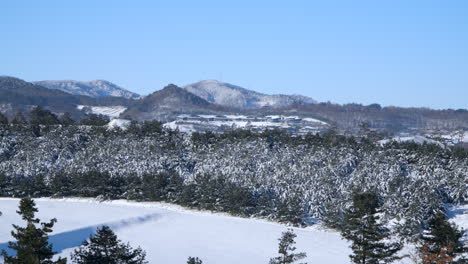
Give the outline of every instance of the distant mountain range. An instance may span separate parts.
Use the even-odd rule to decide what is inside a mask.
[[[206,100],[211,103],[243,109],[249,109],[267,107],[282,107],[294,104],[315,104],[317,102],[311,98],[305,96],[295,95],[269,95],[260,93],[240,87],[235,85],[214,80],[205,80],[193,84],[187,85],[182,88]]]
[[[120,105],[128,106],[131,101],[128,99],[120,97],[109,97],[97,98],[81,95],[77,95],[54,89],[49,89],[35,83],[28,82],[14,77],[0,76],[0,111],[5,113],[10,116],[17,112],[26,112],[31,110],[35,106],[40,106],[49,109],[54,112],[61,113],[68,112],[78,119],[83,113],[76,107],[80,105],[107,106]]]
[[[99,80],[84,82],[85,81],[62,80],[53,80],[51,81],[43,81],[33,82],[36,84],[50,89],[54,89],[63,91],[71,94],[78,95],[82,95],[96,98],[107,97],[121,97],[129,99],[137,99],[141,96],[139,94],[129,91],[115,84],[108,81],[103,80]]]
[[[181,87],[172,84],[147,96],[142,97],[107,81],[80,82],[72,81],[51,81],[30,83],[14,77],[0,77],[0,111],[10,117],[19,112],[29,112],[34,106],[38,105],[48,109],[57,114],[68,112],[75,118],[80,118],[87,113],[92,113],[108,115],[112,117],[129,118],[136,120],[157,120],[168,122],[175,119],[182,114],[211,115],[242,115],[259,118],[271,115],[290,116],[298,116],[302,118],[312,118],[322,121],[339,130],[357,133],[364,128],[380,131],[391,134],[403,132],[451,132],[463,129],[468,130],[468,111],[464,109],[433,110],[425,108],[380,107],[377,103],[372,105],[319,103],[308,97],[295,95],[266,95],[230,84],[212,80],[204,81]]]
[[[211,103],[231,107],[242,109],[250,109],[266,107],[282,107],[294,104],[313,104],[318,102],[309,97],[298,95],[269,95],[260,93],[240,87],[235,85],[214,80],[206,80],[184,86],[181,88]],[[60,90],[75,95],[82,95],[96,98],[107,97],[121,97],[129,99],[137,99],[141,97],[137,93],[131,92],[113,83],[103,80],[87,81],[89,82],[68,80],[53,80],[51,81],[44,81],[32,82],[38,85],[51,89]]]

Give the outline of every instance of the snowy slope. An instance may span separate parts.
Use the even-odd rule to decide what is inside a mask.
[[[85,110],[85,112],[94,114],[107,116],[111,118],[115,118],[117,117],[127,109],[127,108],[128,107],[116,105],[118,106],[94,106],[78,105],[77,108],[79,110]]]
[[[249,90],[235,85],[214,80],[205,80],[196,83],[184,86],[184,89],[212,103],[239,108],[259,108],[267,106],[274,107],[278,107],[290,105],[294,103],[316,103],[316,101],[306,96],[294,95],[268,95]]]
[[[102,80],[97,80],[85,82],[81,81],[65,80],[59,81],[44,81],[34,82],[34,83],[50,89],[54,89],[61,90],[68,93],[76,95],[83,95],[97,98],[102,97],[107,97],[111,96],[116,97],[122,97],[130,99],[138,99],[140,96],[137,94],[129,91],[115,84],[108,81]]]
[[[123,241],[129,241],[133,247],[140,246],[147,251],[147,260],[151,263],[185,263],[188,256],[198,256],[207,264],[221,263],[226,264],[242,263],[249,264],[267,263],[270,257],[277,256],[277,240],[282,232],[286,230],[286,226],[262,220],[232,217],[222,214],[187,210],[177,206],[161,203],[140,203],[124,201],[100,202],[89,199],[43,199],[35,199],[39,209],[38,217],[45,221],[56,216],[58,221],[50,238],[55,250],[65,257],[79,244],[93,233],[96,227],[104,224],[110,226]],[[308,263],[345,264],[350,263],[348,257],[350,250],[346,241],[342,240],[337,232],[326,230],[319,225],[303,229],[296,228],[298,251],[306,251]],[[6,249],[6,243],[10,238],[11,223],[22,223],[16,212],[19,200],[14,198],[0,198],[0,211],[4,212],[0,219],[0,249]],[[461,227],[468,229],[468,205],[450,208],[451,220]],[[407,260],[400,263],[412,263]]]
[[[277,240],[282,232],[286,230],[286,226],[265,221],[239,218],[224,215],[190,211],[175,206],[156,203],[135,203],[120,201],[99,203],[89,200],[60,200],[38,199],[39,217],[44,220],[57,216],[58,222],[50,239],[55,245],[55,250],[60,251],[62,256],[67,256],[72,247],[77,246],[91,234],[97,225],[107,224],[111,226],[122,241],[128,241],[134,246],[139,245],[147,251],[147,257],[150,263],[185,263],[188,256],[198,256],[207,264],[238,264],[241,259],[244,264],[268,263],[270,257],[276,256],[277,250]],[[321,263],[338,264],[349,263],[347,256],[349,252],[346,242],[342,240],[337,233],[313,228],[294,230],[298,234],[297,243],[297,249],[308,253],[308,263]],[[20,219],[15,212],[18,205],[18,199],[2,198],[0,202],[0,210],[4,213],[0,218],[0,247],[5,248],[9,235],[10,228],[12,223],[20,223]]]

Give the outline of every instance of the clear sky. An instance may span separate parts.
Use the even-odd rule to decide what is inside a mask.
[[[2,2],[0,6],[0,75],[12,75],[29,81],[66,79],[83,80],[104,79],[141,94],[147,94],[161,88],[168,83],[183,85],[205,79],[217,79],[265,93],[303,94],[322,101],[408,106],[424,106],[436,108],[468,108],[468,0],[435,1],[427,0],[336,1],[332,0],[309,1],[242,1],[198,1],[82,0],[76,1],[14,0]]]

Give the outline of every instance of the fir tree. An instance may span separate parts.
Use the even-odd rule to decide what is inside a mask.
[[[189,257],[187,261],[187,264],[201,264],[203,263],[202,260],[201,260],[197,257]]]
[[[303,252],[299,253],[293,253],[296,249],[295,244],[296,244],[295,239],[297,235],[293,232],[292,228],[287,231],[282,233],[282,237],[279,240],[279,247],[278,252],[280,256],[270,259],[270,264],[286,264],[293,263],[302,259],[306,258],[306,253]]]
[[[464,231],[457,228],[455,224],[449,222],[446,215],[442,212],[438,212],[428,221],[428,227],[422,235],[421,240],[422,244],[419,248],[421,259],[424,264],[443,263],[465,263],[466,259],[462,259],[462,254],[468,252],[462,241]],[[455,260],[459,255],[459,259],[456,262]]]
[[[379,204],[377,196],[370,193],[355,193],[353,196],[353,206],[346,213],[346,223],[341,235],[346,239],[352,242],[351,248],[353,253],[350,257],[353,263],[360,264],[369,264],[390,263],[401,258],[395,255],[403,246],[399,243],[394,242],[392,243],[384,241],[390,237],[390,232],[383,224],[379,222],[378,210]]]
[[[71,258],[75,264],[93,264],[97,263],[102,264],[143,264],[148,263],[145,261],[146,253],[141,248],[133,249],[127,244],[122,243],[108,226],[103,226],[97,230],[95,236],[91,237],[89,241],[85,241],[82,245],[72,253]]]
[[[60,259],[56,261],[52,261],[53,256],[55,253],[52,249],[52,245],[48,243],[48,233],[51,233],[53,227],[56,222],[56,219],[52,219],[49,223],[40,223],[39,219],[34,217],[38,210],[35,206],[35,202],[29,198],[23,198],[20,202],[19,209],[17,212],[27,224],[26,227],[21,227],[17,225],[12,225],[16,231],[12,231],[11,234],[17,240],[14,242],[9,242],[8,247],[16,252],[16,256],[9,256],[4,250],[2,253],[5,264],[66,264],[66,259]],[[40,228],[36,227],[39,222],[41,226]]]

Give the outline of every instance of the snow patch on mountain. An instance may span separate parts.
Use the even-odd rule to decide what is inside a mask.
[[[102,80],[97,80],[85,82],[84,81],[62,80],[57,81],[53,80],[51,81],[44,81],[34,82],[34,83],[50,89],[55,89],[63,91],[71,94],[88,96],[97,98],[104,97],[121,97],[131,99],[136,99],[140,98],[140,95],[129,91],[115,84],[108,81]]]
[[[88,113],[107,116],[111,118],[115,118],[120,116],[120,114],[124,112],[127,108],[124,106],[94,106],[78,105],[77,108],[79,110],[83,110],[87,113]]]
[[[269,95],[260,93],[227,83],[222,82],[215,80],[206,80],[185,86],[182,88],[212,103],[239,108],[251,108],[274,107],[280,107],[295,104],[310,104],[317,103],[316,101],[308,97],[299,95]]]

